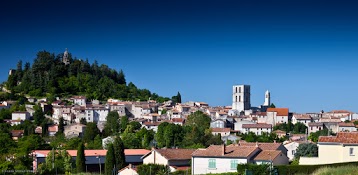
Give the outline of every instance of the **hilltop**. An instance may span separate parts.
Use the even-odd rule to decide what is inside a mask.
[[[87,59],[83,60],[75,58],[66,50],[64,53],[58,54],[52,53],[45,51],[39,51],[31,65],[28,61],[23,66],[22,60],[18,61],[16,69],[11,69],[7,80],[4,84],[7,90],[17,94],[39,97],[43,97],[45,96],[51,99],[58,97],[65,97],[73,95],[84,95],[89,99],[105,100],[109,98],[113,98],[125,100],[138,101],[136,100],[143,101],[150,99],[162,102],[170,98],[162,97],[146,89],[138,89],[131,81],[127,84],[123,70],[118,71],[103,64],[99,65],[98,61],[94,61],[91,65]]]

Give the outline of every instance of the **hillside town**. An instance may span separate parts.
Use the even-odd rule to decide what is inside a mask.
[[[357,128],[358,114],[344,110],[324,111],[303,114],[291,112],[288,107],[275,107],[271,100],[271,95],[269,91],[264,92],[264,103],[256,108],[250,105],[250,85],[234,85],[232,92],[232,106],[220,106],[214,107],[204,102],[195,102],[175,103],[171,100],[163,103],[159,103],[153,100],[143,101],[124,101],[117,99],[109,99],[104,102],[88,99],[84,96],[73,96],[69,98],[60,98],[48,105],[46,98],[40,99],[30,97],[26,99],[32,104],[26,104],[26,111],[16,111],[11,113],[11,118],[3,121],[13,126],[20,125],[27,121],[34,121],[35,105],[40,106],[46,115],[44,116],[54,122],[48,128],[48,137],[55,137],[61,121],[65,124],[63,132],[66,138],[82,138],[86,132],[86,122],[94,122],[101,133],[104,129],[108,114],[114,111],[121,118],[126,116],[130,122],[134,121],[139,123],[141,128],[158,132],[158,128],[163,123],[169,123],[184,126],[189,116],[199,111],[206,115],[210,120],[210,130],[212,135],[221,137],[222,144],[195,149],[172,147],[158,147],[152,139],[151,144],[151,149],[125,149],[124,153],[127,166],[117,171],[119,175],[129,175],[138,174],[136,167],[142,164],[157,164],[168,166],[170,172],[181,171],[191,174],[199,174],[237,172],[237,165],[250,163],[259,165],[264,164],[271,164],[269,166],[286,165],[295,160],[298,147],[302,144],[315,144],[318,148],[318,155],[306,157],[302,156],[299,160],[299,165],[312,165],[340,163],[358,161],[355,155],[358,150],[358,135]],[[85,150],[86,162],[86,171],[98,171],[105,162],[107,150],[102,148],[97,150]],[[51,150],[33,150],[33,169],[36,173],[39,164],[43,163]],[[249,142],[241,136],[251,134],[257,136],[275,134],[276,138],[268,142]],[[19,140],[24,134],[25,130],[11,130],[12,140]],[[288,124],[295,126],[300,123],[303,129],[298,132],[280,127]],[[14,101],[5,101],[0,104],[0,109],[10,109]],[[112,135],[102,140],[103,147],[114,139]],[[68,154],[75,160],[78,150],[67,150]],[[327,131],[324,135],[319,135],[317,141],[312,137],[316,132]],[[35,134],[41,134],[44,130],[40,125],[35,128]]]

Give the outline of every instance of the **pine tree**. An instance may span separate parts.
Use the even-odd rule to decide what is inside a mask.
[[[105,165],[105,175],[110,175],[112,174],[115,162],[115,157],[113,144],[108,144],[107,147],[108,149],[106,154]]]
[[[177,96],[177,103],[181,103],[182,102],[181,97],[181,95],[178,91]]]
[[[60,117],[59,120],[58,131],[60,134],[64,133],[64,121],[63,117]]]
[[[113,144],[115,156],[115,163],[116,163],[115,165],[117,170],[119,170],[125,167],[126,166],[124,150],[124,145],[122,139],[121,140],[120,136],[116,136],[116,137]]]
[[[78,147],[77,151],[76,164],[77,173],[84,172],[85,170],[85,160],[84,145],[82,142]]]

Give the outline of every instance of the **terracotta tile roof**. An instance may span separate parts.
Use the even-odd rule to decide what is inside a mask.
[[[212,132],[230,132],[231,130],[231,128],[211,128]]]
[[[318,142],[335,143],[342,143],[340,144],[349,143],[358,144],[358,132],[338,132],[336,136],[320,136]]]
[[[278,156],[281,154],[282,154],[282,152],[277,150],[264,150],[260,152],[254,159],[255,160],[261,160],[268,161],[273,160]]]
[[[311,116],[309,115],[296,115],[298,114],[294,115],[294,117],[298,120],[311,120]]]
[[[86,97],[84,96],[74,96],[71,98],[76,99],[86,99]]]
[[[144,122],[143,125],[148,126],[158,126],[163,122]]]
[[[257,142],[259,143],[253,142],[240,142],[237,144],[232,144],[227,147],[232,146],[240,147],[245,146],[250,146],[252,147],[257,145],[261,150],[278,150],[279,148],[282,144],[283,143],[263,143]]]
[[[355,127],[354,123],[349,122],[349,123],[342,122],[338,124],[340,128],[341,127]]]
[[[270,124],[260,123],[256,123],[258,124],[242,124],[242,128],[272,128],[272,125]]]
[[[272,132],[276,133],[285,134],[286,134],[286,131],[278,130],[276,130]]]
[[[350,113],[350,114],[353,112],[346,110],[333,110],[329,113]]]
[[[194,157],[238,157],[247,157],[255,151],[259,149],[258,147],[254,146],[226,146],[225,149],[225,154],[223,154],[224,146],[222,145],[212,145],[205,149],[199,149],[195,151],[192,155]]]
[[[182,118],[174,118],[173,117],[172,122],[174,122],[179,123],[177,122],[182,123],[186,120]]]
[[[154,149],[154,151],[158,152],[160,154],[168,160],[190,160],[192,156],[191,156],[195,150],[196,149]]]
[[[310,126],[323,126],[323,123],[321,122],[309,122],[308,125],[308,126],[312,127]]]
[[[341,121],[341,119],[332,117],[328,118],[322,118],[321,117],[320,122],[333,123],[340,123]]]
[[[269,108],[268,107],[267,112],[277,112],[277,116],[288,116],[289,110],[288,108]]]
[[[14,137],[20,137],[24,134],[24,130],[12,130],[11,132],[11,136]]]
[[[57,132],[58,130],[58,125],[51,125],[53,126],[49,126],[48,129],[49,132]]]
[[[267,112],[257,112],[256,115],[261,116],[267,116]]]

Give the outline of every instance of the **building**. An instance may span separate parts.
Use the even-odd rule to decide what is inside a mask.
[[[212,134],[215,135],[219,135],[219,133],[221,137],[225,137],[230,135],[230,133],[231,129],[229,128],[211,128]]]
[[[10,132],[11,134],[12,139],[16,141],[22,137],[24,133],[24,130],[13,130]]]
[[[300,123],[304,124],[308,127],[309,127],[309,123],[312,122],[311,116],[310,115],[302,114],[304,115],[300,114],[294,114],[292,118],[292,124]]]
[[[118,175],[138,175],[137,171],[137,167],[131,164],[129,164],[129,165],[125,167],[118,171]]]
[[[205,149],[199,149],[195,151],[192,155],[191,163],[192,165],[192,174],[195,175],[199,174],[220,173],[233,172],[237,172],[237,165],[240,164],[253,163],[255,155],[256,155],[262,150],[255,146],[234,146],[216,145],[212,145]]]
[[[271,105],[270,98],[270,92],[267,90],[265,93],[265,100],[263,106],[270,106]]]
[[[270,124],[260,123],[256,123],[258,124],[243,124],[242,127],[243,130],[241,132],[246,134],[247,133],[252,132],[256,134],[257,135],[262,135],[264,133],[271,133],[272,131],[272,125]]]
[[[261,151],[254,159],[254,163],[259,165],[262,164],[282,165],[288,165],[289,163],[289,158],[280,151],[278,150],[263,150],[265,151]]]
[[[190,168],[190,164],[191,156],[195,149],[157,149],[153,148],[151,151],[142,157],[143,161],[143,164],[158,164],[168,166],[170,167],[171,172],[175,172],[178,169],[186,169]]]
[[[67,139],[68,138],[73,138],[80,137],[82,138],[84,134],[86,127],[86,125],[80,124],[71,124],[73,125],[68,125],[64,127],[64,133]]]
[[[289,113],[289,109],[287,108],[268,108],[266,113],[267,115],[265,119],[266,121],[263,123],[272,124],[274,126],[278,124],[284,123],[288,123],[289,120],[291,120],[290,117]]]
[[[339,130],[338,128],[339,132],[350,132],[357,131],[356,126],[355,127],[354,123],[349,122],[345,123],[347,122],[342,122],[338,124]]]
[[[69,57],[67,56],[69,56],[67,48],[66,49],[63,55],[62,62],[66,65],[70,64]]]
[[[12,120],[21,120],[23,121],[28,120],[30,119],[30,115],[29,112],[13,112],[12,115]]]
[[[329,164],[349,162],[354,162],[358,161],[358,132],[340,132],[335,136],[320,136],[317,144],[318,148],[318,157],[300,157],[300,165],[316,165]]]
[[[233,93],[232,97],[233,101],[232,105],[232,109],[239,111],[239,112],[243,111],[248,110],[251,108],[250,93],[250,85],[237,85],[233,86]]]
[[[86,97],[84,96],[74,96],[73,98],[73,102],[75,105],[84,106],[85,108],[86,104]]]
[[[324,127],[323,123],[319,122],[312,122],[308,123],[308,134],[316,132],[324,129]]]

